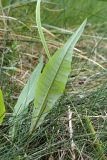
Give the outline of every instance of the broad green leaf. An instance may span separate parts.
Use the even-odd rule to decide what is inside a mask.
[[[65,44],[63,48],[61,48],[50,58],[48,63],[46,65],[38,81],[37,89],[36,91],[34,105],[34,109],[32,114],[32,118],[30,130],[30,134],[38,127],[42,124],[44,119],[47,114],[52,108],[52,107],[61,95],[62,95],[65,88],[66,83],[71,70],[72,53],[76,43],[80,37],[83,31],[86,24],[86,19],[81,26],[79,28]]]
[[[5,107],[3,97],[2,90],[0,88],[0,125],[2,123],[5,116]]]
[[[41,0],[39,0],[37,1],[36,12],[36,21],[39,33],[40,37],[42,43],[48,58],[50,58],[50,55],[47,44],[45,40],[44,34],[43,33],[41,24],[40,11],[40,6]]]
[[[16,116],[22,114],[23,112],[27,107],[32,100],[33,102],[33,100],[35,96],[35,90],[37,86],[37,82],[39,77],[41,73],[41,71],[43,67],[43,59],[42,57],[40,62],[31,75],[27,83],[23,89],[14,108],[13,115]]]
[[[13,118],[10,119],[10,121],[14,123],[13,127],[10,129],[10,133],[13,138],[14,136],[16,125],[17,127],[19,123],[20,125],[20,121],[19,121],[23,115],[23,114],[27,113],[28,109],[28,107],[29,103],[33,101],[35,96],[35,91],[37,86],[37,82],[41,73],[41,71],[43,67],[43,57],[42,57],[39,63],[36,68],[31,75],[30,78],[25,86],[22,91],[14,108],[13,114]]]

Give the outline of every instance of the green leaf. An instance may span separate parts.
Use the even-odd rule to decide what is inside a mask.
[[[5,107],[3,97],[2,90],[0,88],[0,125],[2,123],[5,116]]]
[[[41,73],[41,71],[43,67],[43,57],[42,57],[39,64],[37,66],[31,75],[30,78],[25,86],[22,91],[14,108],[13,115],[13,119],[12,117],[10,121],[13,122],[14,122],[14,124],[10,131],[10,133],[12,136],[13,137],[14,137],[15,127],[16,125],[17,127],[19,123],[20,125],[20,121],[19,121],[23,115],[23,114],[27,113],[28,109],[28,107],[29,103],[33,101],[35,96],[35,91],[37,86],[37,82]]]
[[[37,1],[36,12],[36,21],[39,33],[40,37],[42,43],[48,58],[50,58],[50,55],[47,44],[45,40],[44,34],[43,33],[41,24],[40,11],[40,6],[41,0],[39,0]]]
[[[42,57],[40,62],[31,75],[27,83],[23,89],[14,108],[13,116],[14,114],[14,116],[22,114],[23,112],[27,107],[32,100],[33,102],[33,100],[35,96],[35,90],[37,86],[37,82],[39,77],[41,73],[41,71],[43,67],[43,59]]]
[[[74,47],[76,43],[80,37],[83,31],[86,24],[86,19],[81,26],[79,28],[66,43],[63,48],[60,48],[49,60],[49,61],[45,67],[39,79],[35,96],[34,107],[31,124],[30,130],[30,134],[32,134],[33,131],[43,123],[44,119],[47,114],[52,108],[52,107],[61,95],[63,94],[71,69],[72,54]]]

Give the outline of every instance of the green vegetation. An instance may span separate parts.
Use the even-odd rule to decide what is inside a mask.
[[[4,116],[5,112],[5,107],[2,93],[1,88],[0,90],[0,125],[3,121],[3,119],[5,115]]]
[[[107,102],[106,98],[107,94],[107,82],[106,78],[107,74],[107,58],[106,53],[107,47],[106,43],[107,23],[107,2],[102,0],[79,0],[81,1],[75,0],[25,0],[0,0],[0,160],[83,160],[107,160]]]

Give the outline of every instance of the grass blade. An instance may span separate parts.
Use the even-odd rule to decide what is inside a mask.
[[[40,6],[41,0],[39,0],[37,1],[36,12],[36,21],[39,33],[41,41],[45,50],[47,57],[50,58],[50,55],[47,44],[45,40],[44,34],[43,33],[41,24],[40,11]]]

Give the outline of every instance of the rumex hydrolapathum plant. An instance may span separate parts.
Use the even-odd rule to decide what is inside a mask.
[[[68,79],[69,73],[70,75],[71,67],[72,55],[74,47],[81,35],[83,31],[86,24],[86,19],[81,26],[79,28],[69,39],[62,48],[58,49],[52,57],[48,56],[48,52],[47,55],[49,58],[49,60],[44,69],[42,73],[39,78],[36,90],[35,98],[34,103],[34,107],[32,115],[31,125],[30,130],[30,134],[43,123],[44,119],[47,114],[52,108],[55,103],[58,99],[63,93]],[[41,27],[40,16],[40,4],[41,0],[38,0],[37,4],[36,13],[37,14],[36,16],[37,24],[41,40],[46,51],[46,45],[43,44],[47,43],[45,41]]]
[[[86,21],[84,21],[82,25],[80,27],[65,44],[64,47],[60,48],[49,60],[44,69],[38,81],[36,93],[35,95],[34,106],[33,114],[32,119],[30,131],[30,133],[40,125],[43,121],[48,112],[52,109],[52,107],[58,99],[63,93],[68,79],[69,73],[70,75],[71,67],[72,55],[74,47],[79,38],[82,33],[86,23]]]
[[[60,96],[63,94],[68,78],[69,75],[71,71],[71,64],[73,51],[74,47],[81,35],[83,31],[86,24],[86,19],[79,28],[69,39],[65,44],[64,46],[57,50],[53,56],[51,58],[47,49],[47,45],[44,37],[41,25],[40,16],[40,4],[41,0],[37,1],[36,16],[37,25],[41,40],[45,49],[47,55],[49,59],[48,63],[45,66],[42,73],[41,72],[43,65],[43,59],[38,65],[36,69],[37,74],[35,76],[33,80],[32,79],[33,72],[30,79],[27,84],[22,91],[18,99],[18,101],[14,108],[12,121],[16,121],[11,130],[10,131],[10,132],[13,138],[14,137],[15,129],[17,128],[17,124],[19,120],[19,117],[23,116],[24,110],[28,108],[30,102],[34,100],[34,105],[32,114],[31,125],[29,131],[30,136],[44,121],[44,119]],[[30,95],[32,98],[29,100]],[[30,88],[30,93],[29,91]]]

